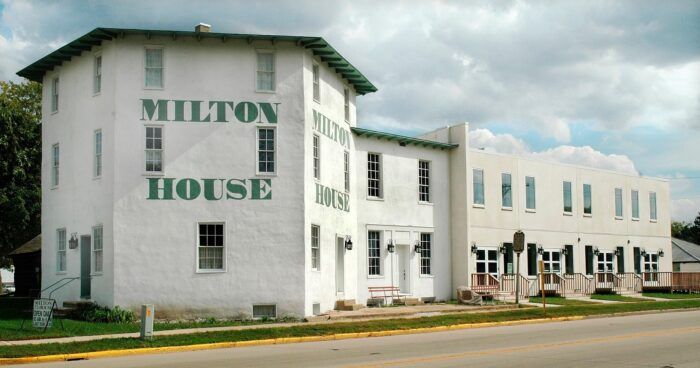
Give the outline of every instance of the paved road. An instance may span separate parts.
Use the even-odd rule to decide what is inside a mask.
[[[227,349],[154,355],[147,355],[95,360],[32,365],[31,367],[169,367],[305,367],[463,367],[468,365],[490,367],[700,367],[700,311],[690,311],[576,321],[502,327],[374,338]]]

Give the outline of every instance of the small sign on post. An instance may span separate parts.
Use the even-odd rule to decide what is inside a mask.
[[[147,305],[142,305],[141,312],[141,323],[140,338],[143,340],[148,340],[152,339],[153,335],[154,310],[154,305],[150,304],[145,304]]]
[[[520,229],[514,233],[513,242],[513,250],[516,254],[517,259],[516,262],[516,273],[515,277],[516,289],[516,305],[519,306],[520,282],[520,254],[524,251],[525,239],[525,235]]]
[[[45,332],[47,328],[52,326],[53,314],[54,306],[56,306],[56,301],[53,299],[35,299],[33,305],[33,312],[32,323],[35,328],[43,328]]]

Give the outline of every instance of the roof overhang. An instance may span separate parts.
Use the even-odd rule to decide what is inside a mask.
[[[351,131],[359,137],[376,138],[381,140],[394,141],[403,146],[408,145],[413,145],[421,147],[425,147],[443,150],[446,149],[453,149],[458,147],[458,144],[451,144],[439,142],[423,139],[383,132],[362,128],[352,127]]]

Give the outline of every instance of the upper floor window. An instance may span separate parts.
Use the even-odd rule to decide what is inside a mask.
[[[223,271],[225,258],[225,235],[223,223],[198,223],[197,252],[197,271]]]
[[[349,151],[344,151],[344,187],[346,192],[350,192],[350,166]]]
[[[430,202],[430,161],[419,160],[418,170],[419,184],[419,202]]]
[[[622,218],[623,216],[623,200],[622,196],[623,196],[622,188],[615,188],[615,217],[618,218]]]
[[[52,112],[56,112],[58,111],[59,101],[59,77],[55,77],[52,81],[51,88],[51,110]]]
[[[345,88],[344,91],[344,113],[345,121],[349,122],[350,120],[350,93],[349,89]]]
[[[572,213],[572,186],[571,182],[567,181],[563,181],[563,209],[564,213],[568,213],[568,214]]]
[[[381,198],[381,168],[380,155],[376,153],[368,153],[368,196],[370,197]]]
[[[650,214],[650,220],[655,221],[657,220],[657,200],[656,193],[654,192],[650,192],[649,194]]]
[[[58,229],[56,232],[57,236],[57,240],[56,253],[57,251],[56,260],[56,268],[57,272],[65,272],[67,269],[67,262],[66,239],[66,228]]]
[[[97,94],[101,92],[101,86],[102,64],[102,57],[102,55],[95,56],[94,61],[93,86],[93,93]]]
[[[60,155],[60,151],[59,144],[57,143],[52,146],[51,171],[51,186],[56,188],[59,184],[59,171]]]
[[[313,174],[315,179],[320,179],[320,137],[314,133],[313,138]]]
[[[146,153],[145,164],[146,172],[154,172],[158,173],[163,171],[163,128],[159,126],[147,126],[146,129],[145,155]]]
[[[536,196],[535,179],[534,177],[526,176],[526,210],[536,210]]]
[[[163,71],[164,67],[163,58],[163,48],[145,48],[145,77],[144,86],[147,88],[163,88]]]
[[[511,173],[501,173],[502,185],[502,208],[512,208],[512,192]]]
[[[590,184],[583,184],[583,190],[584,214],[587,215],[591,215],[592,213],[592,189]]]
[[[632,219],[639,219],[639,194],[638,190],[632,190],[631,192],[632,212]]]
[[[257,53],[257,73],[256,78],[257,80],[256,87],[258,91],[270,92],[275,91],[275,55],[272,51],[258,50]]]
[[[258,166],[258,173],[271,174],[275,173],[275,128],[258,128]]]
[[[313,87],[313,99],[318,102],[320,102],[320,68],[318,64],[314,63],[312,67]]]
[[[482,169],[473,169],[473,202],[475,205],[479,205],[483,206],[485,204],[484,189],[484,174]]]
[[[420,271],[421,275],[431,275],[432,273],[431,265],[432,255],[432,233],[420,233],[420,241],[421,249],[420,256],[421,254],[420,263]]]
[[[102,131],[97,129],[94,133],[94,154],[93,175],[95,178],[100,177],[102,172]]]

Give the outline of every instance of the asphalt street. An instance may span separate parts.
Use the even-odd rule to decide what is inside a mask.
[[[463,367],[467,366],[490,367],[700,367],[700,311],[688,311],[538,324],[488,328],[384,337],[238,348],[100,359],[81,361],[26,365],[23,367],[97,367],[101,368],[122,367],[306,367]]]

